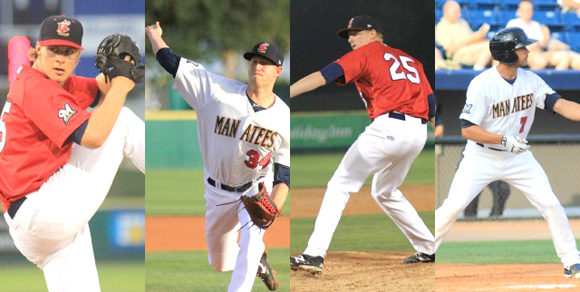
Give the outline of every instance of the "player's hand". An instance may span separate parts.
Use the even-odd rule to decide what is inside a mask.
[[[518,136],[512,136],[506,135],[502,137],[502,139],[501,144],[507,148],[507,150],[513,153],[518,154],[522,153],[528,150],[529,150],[530,147],[527,140],[525,140]]]
[[[146,36],[150,39],[152,39],[154,37],[161,37],[162,35],[162,29],[159,23],[159,21],[158,21],[154,24],[146,27]]]

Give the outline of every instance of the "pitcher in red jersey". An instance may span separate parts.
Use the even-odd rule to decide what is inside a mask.
[[[435,97],[426,77],[421,63],[404,52],[384,44],[381,26],[375,19],[369,16],[356,16],[349,21],[347,28],[340,30],[337,35],[347,39],[353,51],[346,54],[321,70],[308,75],[291,86],[290,93],[292,98],[332,82],[342,85],[354,82],[365,104],[372,122],[349,149],[329,182],[314,228],[307,247],[302,255],[290,258],[292,270],[303,270],[316,274],[322,273],[324,259],[333,235],[351,193],[358,192],[368,176],[373,175],[372,188],[372,196],[381,208],[404,233],[417,253],[403,260],[404,264],[415,263],[431,263],[435,261],[434,246],[434,237],[417,213],[398,188],[402,184],[411,165],[423,148],[427,137],[427,121],[432,120],[435,110]]]
[[[117,170],[124,156],[130,158],[139,169],[144,172],[144,122],[128,109],[123,107],[127,95],[135,85],[131,79],[119,75],[106,84],[103,74],[92,79],[71,74],[78,63],[82,50],[83,27],[78,20],[64,16],[48,16],[41,24],[39,40],[30,56],[34,59],[33,67],[23,66],[12,83],[0,119],[0,197],[7,222],[15,245],[26,258],[43,270],[49,291],[100,291],[99,284],[88,223],[106,197]],[[94,111],[88,112],[87,107],[97,106]]]

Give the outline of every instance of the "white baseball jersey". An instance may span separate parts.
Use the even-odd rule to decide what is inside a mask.
[[[536,107],[544,110],[546,95],[556,93],[541,78],[534,73],[520,68],[517,71],[517,78],[513,84],[508,83],[499,73],[497,67],[493,67],[480,74],[471,81],[467,91],[466,103],[461,114],[460,119],[466,120],[481,127],[485,130],[494,134],[519,136],[526,140],[534,119]],[[491,147],[498,149],[506,149],[499,145],[495,144]]]
[[[247,85],[241,82],[223,77],[207,71],[202,65],[181,57],[173,87],[187,102],[196,111],[198,118],[198,138],[206,172],[212,178],[222,183],[233,186],[238,186],[256,180],[265,175],[271,170],[270,158],[276,163],[290,167],[290,151],[289,108],[277,95],[273,106],[265,110],[254,112],[246,94]]]

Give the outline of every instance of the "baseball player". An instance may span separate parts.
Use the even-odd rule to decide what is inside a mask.
[[[72,73],[78,62],[82,49],[83,28],[78,20],[64,16],[49,16],[41,23],[39,39],[32,54],[35,61],[32,67],[22,67],[11,85],[0,119],[0,192],[5,218],[15,245],[23,255],[43,271],[49,291],[100,291],[88,222],[104,200],[124,156],[129,158],[144,173],[144,122],[128,109],[123,107],[126,96],[133,88],[136,80],[130,79],[127,70],[134,68],[135,64],[120,60],[106,64],[118,72],[106,84],[104,75],[100,74],[96,79],[76,76]],[[93,112],[85,111],[91,105],[99,105]]]
[[[311,74],[292,85],[290,90],[292,98],[332,82],[342,85],[354,82],[365,104],[372,122],[349,149],[329,182],[314,228],[307,247],[302,255],[290,258],[292,270],[305,270],[315,274],[322,273],[324,259],[334,232],[351,193],[358,192],[368,176],[373,175],[372,195],[377,203],[402,231],[418,253],[404,260],[404,263],[421,263],[434,262],[434,237],[417,213],[398,188],[402,183],[413,161],[423,148],[427,137],[427,121],[433,117],[435,108],[435,98],[423,70],[423,64],[402,51],[383,44],[382,28],[373,17],[363,15],[352,18],[348,23],[348,27],[339,31],[338,36],[347,39],[353,50],[321,70]]]
[[[289,108],[273,91],[274,84],[282,71],[283,54],[273,42],[260,42],[243,56],[250,62],[248,73],[249,84],[246,84],[211,73],[200,64],[178,56],[171,50],[162,38],[162,30],[158,22],[146,28],[146,32],[158,61],[164,69],[174,77],[174,88],[196,112],[198,123],[198,138],[205,169],[206,231],[209,264],[218,272],[234,270],[227,291],[251,291],[257,273],[270,290],[276,290],[278,284],[267,261],[263,239],[265,231],[250,222],[249,213],[239,204],[230,204],[237,201],[244,195],[258,194],[258,185],[262,182],[272,186],[271,196],[276,206],[281,207],[285,202],[290,185]],[[241,234],[238,244],[238,229]]]
[[[498,31],[489,44],[494,59],[500,64],[481,73],[472,80],[467,90],[466,103],[460,115],[462,126],[462,134],[468,141],[458,169],[450,187],[448,197],[436,211],[436,249],[440,246],[444,237],[460,213],[481,190],[492,181],[501,180],[522,191],[530,202],[537,208],[548,223],[557,254],[564,266],[564,274],[568,277],[580,278],[580,261],[579,252],[567,218],[563,208],[552,190],[548,179],[543,169],[533,156],[526,139],[534,119],[536,107],[550,112],[557,113],[570,120],[580,121],[580,104],[563,99],[533,72],[521,69],[526,63],[529,51],[526,46],[535,42],[527,37],[521,28],[508,28]]]

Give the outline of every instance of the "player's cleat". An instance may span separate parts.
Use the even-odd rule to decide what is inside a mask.
[[[267,259],[267,252],[264,252],[260,260],[260,261],[257,272],[257,277],[259,277],[264,283],[270,291],[274,291],[279,288],[279,283],[277,279],[275,278],[275,274],[272,268],[268,262]]]
[[[303,270],[308,272],[316,276],[321,274],[323,269],[323,265],[324,259],[322,256],[311,256],[304,254],[294,257],[290,257],[291,269],[294,270]]]
[[[580,279],[580,262],[579,264],[575,264],[571,266],[567,267],[564,268],[564,275],[567,277],[571,278]]]
[[[422,253],[419,252],[414,255],[407,258],[402,261],[403,264],[425,263],[431,263],[435,262],[435,254],[431,255],[429,255]]]

